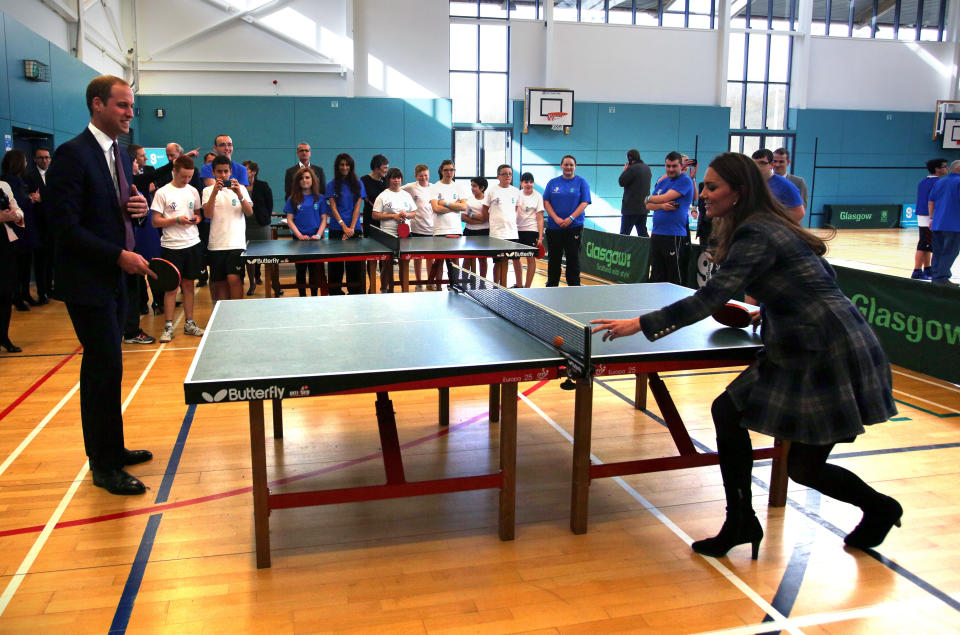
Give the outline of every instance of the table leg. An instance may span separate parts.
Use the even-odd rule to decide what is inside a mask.
[[[634,402],[635,402],[635,410],[645,410],[647,406],[647,393],[648,377],[647,373],[636,373],[635,394]]]
[[[489,420],[491,422],[496,422],[500,420],[500,407],[501,388],[500,384],[492,384],[489,388],[489,402],[488,406]]]
[[[400,279],[402,292],[406,293],[409,292],[410,262],[412,261],[399,259],[398,261],[398,265],[400,272]]]
[[[269,494],[266,471],[264,427],[264,416],[263,401],[249,401],[249,412],[251,443],[255,536],[257,568],[267,568],[271,567],[269,525]]]
[[[515,536],[516,463],[517,443],[517,414],[518,410],[517,399],[517,383],[503,384],[503,406],[500,424],[500,468],[503,480],[499,497],[499,536],[501,540],[513,540]]]
[[[318,269],[319,279],[319,285],[318,285],[320,296],[329,296],[329,283],[326,271],[326,263],[319,263],[320,265]]]
[[[366,264],[368,283],[367,294],[376,294],[378,289],[377,278],[377,261],[373,260],[368,260]]]
[[[768,501],[769,505],[775,507],[782,507],[786,505],[788,481],[787,470],[787,459],[790,448],[790,441],[783,441],[775,438],[774,445],[781,448],[781,453],[779,457],[772,459],[771,468],[770,487]]]
[[[444,426],[449,426],[449,413],[450,409],[449,392],[449,387],[442,387],[438,389],[439,394],[438,405],[438,415],[439,425]]]
[[[274,435],[274,440],[283,438],[282,399],[273,399],[272,402],[273,429]]]
[[[570,527],[574,534],[586,534],[589,502],[591,438],[592,434],[592,377],[576,379],[573,459]]]
[[[278,264],[265,264],[265,277],[267,281],[265,288],[265,297],[270,298],[275,296],[275,290],[278,286]]]

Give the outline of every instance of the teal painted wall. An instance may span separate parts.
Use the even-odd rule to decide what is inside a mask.
[[[623,189],[617,184],[629,149],[636,148],[645,162],[651,165],[654,179],[662,175],[665,155],[675,150],[706,163],[715,155],[726,150],[728,146],[729,109],[725,107],[710,107],[583,102],[575,102],[574,123],[569,134],[555,132],[544,126],[532,126],[526,134],[522,133],[523,102],[514,102],[514,157],[521,165],[521,171],[531,171],[540,191],[548,180],[560,174],[558,165],[563,155],[572,154],[578,162],[577,174],[586,179],[590,185],[593,203],[587,211],[588,219],[604,216],[619,217]],[[617,220],[611,223],[600,221],[599,226],[606,229],[620,224]]]
[[[269,183],[275,195],[275,211],[282,209],[284,171],[297,162],[296,147],[302,140],[311,144],[313,162],[323,167],[328,178],[332,178],[332,165],[337,154],[347,152],[354,158],[358,174],[368,174],[370,157],[379,152],[387,156],[391,165],[403,169],[405,180],[414,181],[413,167],[422,162],[434,167],[451,155],[451,108],[449,99],[408,100],[389,98],[349,98],[138,95],[140,111],[138,143],[147,146],[162,146],[170,142],[180,143],[185,149],[200,147],[201,155],[211,149],[216,134],[230,134],[235,146],[234,161],[249,159],[259,163],[261,179]],[[166,116],[159,120],[155,115],[156,108],[163,108]]]
[[[941,140],[932,141],[933,116],[931,112],[904,112],[825,110],[796,110],[797,141],[794,155],[794,172],[807,180],[808,190],[812,184],[814,189],[808,216],[813,227],[824,223],[823,206],[829,204],[885,204],[915,202],[917,183],[928,174],[923,164],[929,159],[942,156],[950,161],[960,159],[960,150],[943,150]],[[816,170],[814,160],[816,150]]]
[[[11,134],[12,126],[54,134],[54,144],[60,144],[78,134],[90,120],[85,104],[85,86],[98,73],[9,16],[0,13],[0,100],[0,133]],[[24,78],[23,59],[35,59],[50,66],[50,82],[35,82]]]

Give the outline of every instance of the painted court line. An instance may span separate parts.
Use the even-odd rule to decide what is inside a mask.
[[[760,608],[777,621],[786,622],[787,618],[716,558],[700,556],[732,584]],[[657,508],[620,477],[614,477],[613,480],[625,491],[663,524],[688,545],[692,544],[692,539],[678,526]],[[573,444],[573,437],[554,421],[525,395],[520,398],[545,421],[570,443]],[[789,625],[782,628],[792,633],[802,633],[797,629]],[[592,463],[603,464],[592,452],[590,456]]]
[[[85,480],[89,467],[88,461],[84,461],[83,466],[62,498],[56,509],[46,523],[28,553],[0,596],[0,616],[2,616],[25,577],[29,571],[52,532],[75,495],[81,483]],[[124,413],[157,360],[160,354],[164,349],[164,345],[160,345],[121,406],[121,413]]]
[[[955,408],[926,399],[898,389],[894,389],[893,392],[899,394],[904,395],[916,401],[924,402],[945,410],[950,413],[960,413],[960,411]]]
[[[24,439],[7,457],[0,466],[0,475],[2,475],[6,470],[27,447],[32,441],[43,429],[47,424],[70,400],[79,391],[79,380],[67,393],[48,413],[33,429]]]
[[[58,371],[80,351],[81,347],[78,346],[73,352],[69,354],[33,384],[9,405],[0,412],[0,421],[4,418],[43,384],[50,377]]]

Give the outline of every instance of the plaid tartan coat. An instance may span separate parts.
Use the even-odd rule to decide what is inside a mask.
[[[745,222],[735,231],[727,259],[696,294],[640,318],[644,334],[652,341],[713,314],[730,299],[745,291],[761,304],[763,349],[756,360],[725,389],[743,414],[741,426],[781,439],[819,445],[849,440],[864,432],[864,426],[886,421],[897,412],[892,396],[890,364],[868,323],[837,286],[835,272],[823,258],[816,256],[807,244],[773,216],[756,215]]]

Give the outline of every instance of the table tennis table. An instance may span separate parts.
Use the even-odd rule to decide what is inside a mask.
[[[576,384],[570,528],[576,533],[586,532],[590,480],[596,478],[716,464],[716,453],[698,453],[658,372],[747,365],[761,347],[758,336],[743,329],[726,328],[709,318],[653,343],[640,335],[608,342],[590,334],[589,320],[604,317],[632,317],[692,294],[692,290],[666,283],[506,290],[456,267],[447,267],[457,292],[340,296],[319,301],[309,298],[220,301],[216,306],[184,383],[186,404],[247,401],[251,441],[257,567],[270,567],[269,512],[277,509],[484,489],[499,489],[498,534],[503,541],[514,538],[517,404],[517,383],[571,376]],[[266,466],[263,401],[273,401],[275,443],[283,437],[280,401],[284,399],[374,392],[386,480],[382,485],[275,494],[269,491]],[[500,420],[499,470],[489,474],[414,482],[405,480],[390,392],[431,388],[442,389],[473,385],[490,385],[490,422]],[[628,374],[647,379],[679,452],[679,456],[590,465],[593,376]],[[782,491],[771,494],[771,505],[785,501],[785,471],[778,447],[755,449],[755,458],[774,458],[774,482],[782,482]],[[261,347],[262,339],[274,335],[299,343],[294,347]],[[415,323],[418,328],[406,328],[404,338],[396,338],[397,325]],[[364,344],[358,347],[354,328],[363,322]],[[565,339],[559,348],[553,345],[557,334]]]
[[[369,236],[351,240],[289,240],[249,241],[242,257],[247,264],[263,264],[266,268],[266,297],[272,297],[279,288],[295,288],[299,285],[281,285],[279,281],[279,263],[346,262],[355,261],[372,262],[395,259],[400,263],[400,284],[404,292],[409,291],[409,272],[408,261],[426,259],[517,258],[537,255],[537,248],[511,241],[485,236],[432,237],[400,238],[373,226],[369,230]],[[325,273],[321,267],[319,288],[321,295],[329,295],[329,287]]]

